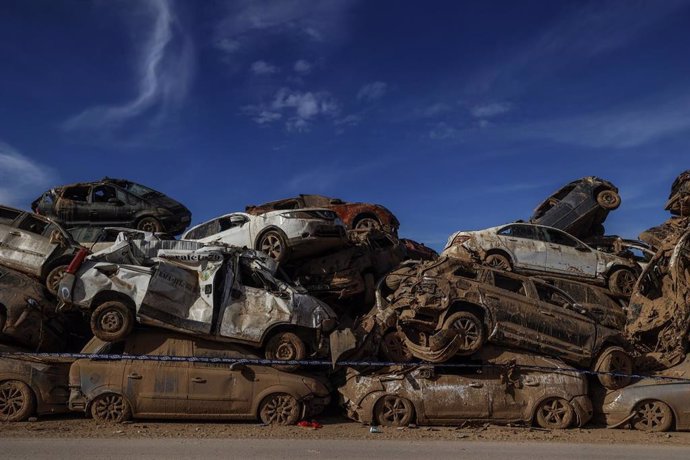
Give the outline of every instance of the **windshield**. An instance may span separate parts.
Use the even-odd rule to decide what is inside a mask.
[[[127,181],[119,181],[115,183],[130,193],[140,198],[148,198],[161,195],[161,193],[149,188],[142,185]]]

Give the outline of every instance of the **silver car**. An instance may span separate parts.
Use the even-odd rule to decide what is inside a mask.
[[[0,205],[0,264],[4,265],[37,278],[44,283],[52,294],[56,293],[58,283],[62,274],[80,247],[62,227],[48,218],[28,212],[5,206]]]
[[[332,210],[308,207],[307,209],[276,211],[267,212],[260,215],[254,215],[242,212],[233,213],[221,216],[191,228],[181,236],[181,240],[197,240],[205,243],[220,242],[236,246],[261,250],[277,261],[285,261],[290,254],[297,256],[313,255],[328,249],[344,245],[346,241],[346,233],[344,224]]]
[[[616,295],[629,298],[640,271],[639,265],[633,260],[599,251],[563,231],[554,228],[538,225],[519,222],[478,231],[456,232],[449,239],[442,253],[450,256],[479,259],[485,264],[496,268],[536,274],[547,273],[564,277],[587,280],[606,286]]]

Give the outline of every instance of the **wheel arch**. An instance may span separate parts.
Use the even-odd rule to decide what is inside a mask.
[[[273,394],[278,394],[282,393],[287,394],[295,398],[300,405],[301,417],[304,413],[305,407],[303,400],[310,393],[306,391],[306,385],[304,394],[297,392],[290,386],[283,384],[279,384],[275,385],[272,385],[264,389],[256,395],[253,399],[252,405],[250,413],[254,415],[258,420],[260,417],[259,410],[264,400],[269,396]]]
[[[89,306],[89,311],[93,311],[98,306],[105,302],[112,301],[121,301],[136,314],[136,306],[135,301],[125,294],[117,291],[111,290],[105,290],[97,293],[92,299]]]
[[[485,251],[482,260],[483,262],[488,256],[498,254],[496,255],[501,255],[507,258],[512,268],[515,264],[515,260],[510,252],[503,248],[494,247]]]
[[[94,401],[100,396],[106,394],[115,394],[123,397],[123,398],[127,403],[133,416],[137,413],[136,407],[125,393],[121,388],[111,384],[107,384],[94,389],[93,389],[87,394],[85,396],[87,400],[85,407],[85,413],[90,415],[91,408]]]
[[[574,419],[569,426],[569,427],[573,425],[573,422],[578,421],[579,423],[579,416],[576,409],[571,403],[572,395],[566,394],[566,392],[554,392],[552,391],[547,393],[543,393],[539,398],[535,400],[528,413],[530,417],[528,421],[531,427],[532,426],[537,423],[536,416],[537,418],[537,411],[541,404],[545,401],[549,399],[556,398],[562,399],[568,403],[573,411]]]
[[[383,225],[381,219],[375,212],[368,210],[357,213],[351,220],[351,223],[348,225],[353,229],[359,221],[365,218],[372,218],[376,220],[380,224],[378,225]]]
[[[313,342],[317,330],[309,327],[287,322],[278,322],[268,327],[262,336],[260,346],[263,348],[274,335],[284,332],[290,332],[296,334],[304,343],[308,348],[308,353],[313,347]]]
[[[288,238],[285,232],[279,227],[273,224],[271,224],[260,231],[257,235],[254,241],[254,249],[260,250],[260,246],[259,243],[262,237],[271,230],[276,231],[282,236],[284,240],[287,248],[288,242]]]
[[[674,406],[665,400],[661,399],[657,397],[640,397],[638,400],[637,398],[633,404],[632,404],[629,416],[633,415],[636,407],[641,404],[647,402],[660,402],[666,405],[671,411],[672,419],[671,426],[668,431],[675,431],[679,418],[678,413]]]
[[[375,422],[375,408],[379,401],[384,397],[389,395],[399,397],[408,400],[412,404],[413,410],[412,419],[411,417],[410,423],[416,423],[419,418],[419,413],[423,414],[423,406],[421,401],[408,397],[408,394],[399,394],[395,392],[390,392],[386,390],[377,390],[363,397],[360,404],[362,406],[366,398],[371,398],[371,400],[366,403],[371,405],[366,410],[371,423]]]
[[[444,314],[442,319],[443,323],[451,314],[458,312],[465,311],[478,315],[486,330],[488,340],[489,334],[488,334],[493,328],[493,319],[489,311],[484,307],[475,303],[462,300],[456,300],[449,307]]]
[[[16,374],[10,373],[4,373],[0,375],[0,385],[8,381],[18,381],[23,383],[29,388],[31,397],[34,405],[33,412],[30,414],[33,415],[39,413],[41,407],[43,407],[43,399],[41,396],[40,389],[24,378]]]
[[[49,263],[45,264],[46,265],[42,268],[41,275],[41,280],[45,280],[49,273],[55,268],[61,265],[69,265],[73,259],[76,253],[69,255],[62,255],[57,258]]]

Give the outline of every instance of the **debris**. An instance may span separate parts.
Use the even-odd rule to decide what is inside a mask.
[[[370,433],[382,433],[383,431],[377,426],[371,426],[369,430]]]
[[[305,428],[310,428],[314,430],[315,430],[319,429],[323,427],[323,425],[315,421],[309,421],[303,420],[299,422],[298,421],[297,426]]]

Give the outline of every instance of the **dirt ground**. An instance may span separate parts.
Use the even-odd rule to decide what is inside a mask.
[[[523,442],[527,441],[584,443],[690,445],[690,433],[646,433],[630,430],[597,427],[551,431],[531,427],[482,425],[459,427],[379,428],[381,433],[370,433],[370,427],[355,423],[338,416],[322,417],[315,419],[324,426],[320,429],[304,428],[296,426],[278,427],[264,426],[255,422],[206,422],[158,421],[138,420],[130,423],[118,424],[99,423],[73,414],[58,416],[42,417],[36,421],[0,424],[0,437],[86,438],[188,438],[299,439],[359,439],[447,441],[459,440],[480,441],[500,441]]]

